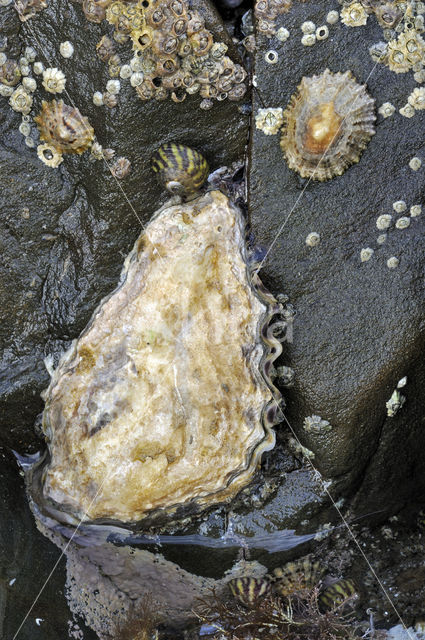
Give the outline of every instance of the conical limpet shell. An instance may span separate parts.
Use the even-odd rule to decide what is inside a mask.
[[[59,101],[53,100],[49,102],[43,101],[41,113],[34,118],[39,130],[41,140],[53,146],[60,152],[81,154],[90,146],[94,138],[94,130],[91,126],[87,118],[83,116],[77,108],[67,105],[61,100]]]
[[[281,146],[290,168],[298,172],[301,176],[323,181],[342,174],[350,165],[359,161],[361,154],[375,131],[374,124],[375,120],[374,101],[366,91],[365,85],[361,85],[356,82],[350,71],[343,73],[333,73],[326,69],[322,74],[303,79],[284,112],[284,122]]]

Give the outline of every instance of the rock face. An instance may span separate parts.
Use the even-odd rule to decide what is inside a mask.
[[[358,164],[324,184],[301,179],[289,169],[279,145],[279,136],[268,136],[255,128],[250,146],[249,203],[251,219],[257,242],[269,249],[261,275],[272,290],[281,286],[296,309],[293,340],[284,347],[285,363],[295,370],[295,386],[287,392],[289,421],[303,444],[315,453],[314,463],[326,477],[338,478],[340,491],[354,491],[368,465],[367,485],[358,506],[367,507],[369,491],[374,488],[375,502],[387,501],[396,509],[410,491],[423,490],[423,460],[424,432],[417,418],[424,411],[414,389],[423,382],[423,317],[424,291],[419,274],[423,272],[423,217],[409,214],[411,206],[423,204],[423,168],[416,172],[409,167],[411,157],[423,157],[424,146],[419,134],[422,111],[408,119],[397,112],[389,118],[378,115],[375,133]],[[263,107],[285,108],[303,76],[309,77],[329,67],[335,73],[351,70],[359,83],[367,83],[368,91],[378,106],[391,100],[399,110],[406,102],[413,85],[411,74],[396,74],[380,64],[373,68],[368,50],[383,34],[372,16],[364,27],[352,28],[339,24],[329,26],[330,37],[310,47],[302,46],[300,25],[309,19],[318,26],[324,23],[324,4],[315,2],[302,5],[296,2],[277,26],[285,26],[292,34],[284,43],[262,37],[255,64],[258,88],[254,95],[254,115]],[[401,377],[407,375],[408,381],[403,393],[408,399],[395,417],[386,419],[386,404]],[[331,428],[306,430],[305,418],[319,415]],[[376,219],[383,214],[391,214],[391,224],[384,238]],[[267,64],[264,51],[275,48],[279,56],[276,64]],[[319,244],[305,241],[313,231],[321,235]],[[335,58],[335,50],[344,51],[344,56]],[[408,217],[407,223],[395,223],[401,217]],[[413,466],[416,475],[408,481]],[[382,474],[384,459],[387,472]],[[393,206],[398,200],[407,203]]]
[[[87,22],[80,6],[63,0],[50,6],[21,25],[12,4],[2,10],[3,32],[9,37],[5,55],[19,57],[19,46],[33,46],[43,64],[61,68],[67,77],[66,88],[74,103],[93,126],[98,140],[105,147],[114,148],[117,156],[125,156],[131,161],[132,171],[119,185],[103,162],[91,163],[89,154],[68,158],[56,169],[48,168],[38,160],[35,150],[27,148],[19,131],[21,115],[12,111],[6,98],[0,97],[0,163],[3,182],[0,196],[2,256],[0,271],[2,286],[2,356],[0,361],[1,405],[0,442],[14,447],[27,446],[34,441],[33,422],[42,405],[39,395],[49,378],[42,361],[50,353],[57,357],[82,330],[100,299],[116,285],[123,258],[152,213],[166,197],[150,169],[150,157],[159,145],[172,140],[188,144],[204,152],[212,170],[242,158],[248,130],[248,119],[240,113],[238,102],[216,102],[211,112],[199,109],[201,99],[197,94],[178,104],[169,100],[141,102],[128,80],[122,81],[117,108],[95,107],[92,101],[93,92],[103,89],[109,79],[107,66],[95,54],[97,44],[105,30],[104,26]],[[205,17],[213,33],[218,29],[217,39],[224,37],[223,26],[211,6]],[[53,97],[41,88],[40,76],[31,114],[39,112],[42,100]],[[59,55],[59,43],[66,40],[72,41],[75,52],[68,60]],[[118,48],[124,60],[131,57],[131,46],[127,44]],[[37,128],[32,124],[33,137]]]

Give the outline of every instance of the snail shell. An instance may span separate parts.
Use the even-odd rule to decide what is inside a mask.
[[[151,163],[153,171],[157,173],[160,180],[164,185],[166,189],[175,194],[184,195],[189,195],[194,193],[199,190],[206,180],[209,173],[209,167],[205,158],[197,151],[182,144],[168,143],[161,146],[152,156]]]
[[[62,100],[59,101],[53,100],[49,102],[43,101],[41,113],[34,118],[39,130],[41,140],[51,145],[60,152],[81,154],[90,146],[94,138],[94,130],[91,126],[87,118],[83,116],[78,109],[65,104]]]
[[[342,174],[348,166],[359,161],[361,154],[375,131],[374,124],[376,117],[374,111],[374,101],[368,94],[364,85],[358,84],[350,71],[343,73],[331,73],[327,68],[322,74],[303,79],[284,112],[284,122],[283,133],[280,144],[290,168],[298,172],[301,176],[323,181]]]

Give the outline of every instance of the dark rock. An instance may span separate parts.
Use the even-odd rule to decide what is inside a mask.
[[[66,92],[62,96],[65,102],[75,104],[91,123],[101,144],[116,149],[116,155],[128,157],[132,167],[130,175],[118,184],[103,162],[91,162],[88,153],[78,157],[67,157],[57,170],[45,167],[37,157],[35,150],[28,149],[18,131],[21,116],[11,111],[6,98],[0,98],[0,159],[3,187],[0,195],[2,214],[0,238],[2,243],[1,275],[2,321],[1,339],[3,350],[0,366],[1,402],[0,443],[23,450],[34,442],[33,422],[42,405],[39,395],[49,380],[42,360],[50,353],[57,357],[82,330],[99,301],[116,286],[124,257],[153,212],[167,199],[150,168],[150,156],[159,145],[169,141],[185,143],[200,149],[206,156],[212,170],[243,157],[248,131],[248,118],[240,113],[237,102],[216,102],[210,112],[200,110],[200,96],[190,96],[182,103],[176,104],[170,100],[142,102],[128,83],[123,82],[117,108],[95,107],[92,102],[93,91],[103,90],[109,77],[107,67],[95,54],[96,43],[110,26],[87,22],[80,5],[62,1],[49,3],[49,7],[21,25],[20,38],[23,47],[33,45],[44,65],[61,68],[67,76]],[[71,59],[63,59],[58,52],[60,41],[71,40],[76,51]],[[208,28],[222,36],[224,30],[213,7],[208,7],[207,18],[216,20]],[[43,90],[40,83],[35,95],[33,112],[37,113],[43,100],[55,97]],[[15,11],[12,5],[1,11],[15,27],[20,24]],[[123,60],[130,59],[131,45],[121,46]]]
[[[255,128],[250,144],[249,203],[251,222],[258,244],[269,249],[260,275],[272,291],[286,291],[296,311],[293,339],[284,350],[284,363],[295,370],[295,386],[286,392],[288,420],[302,443],[315,453],[314,463],[326,477],[338,478],[339,492],[355,491],[368,464],[368,483],[362,494],[362,509],[368,505],[368,489],[374,488],[373,504],[381,500],[396,506],[412,492],[423,491],[425,435],[419,416],[423,414],[423,400],[408,401],[397,416],[385,423],[387,403],[399,379],[408,374],[407,397],[412,380],[407,372],[413,370],[418,383],[423,380],[423,226],[423,217],[412,218],[409,229],[394,229],[394,222],[384,245],[377,245],[376,216],[387,212],[399,217],[392,209],[392,202],[404,199],[409,207],[423,202],[423,171],[413,172],[407,164],[414,155],[424,158],[424,145],[420,134],[422,111],[409,120],[397,113],[385,120],[378,115],[376,132],[359,161],[341,176],[324,183],[304,180],[288,168],[279,145],[279,135],[269,137]],[[329,27],[330,38],[311,47],[302,47],[300,26],[305,19],[323,25],[328,7],[327,3],[310,2],[304,5],[295,2],[290,12],[281,17],[278,26],[286,26],[292,35],[285,43],[261,37],[255,61],[256,86],[254,115],[260,107],[285,107],[303,76],[310,76],[329,67],[333,72],[351,69],[358,82],[366,84],[378,107],[387,100],[402,108],[414,86],[412,73],[396,74],[383,65],[374,66],[367,49],[383,35],[373,16],[363,28],[348,28],[340,23]],[[303,427],[305,416],[317,415],[330,422],[332,430],[319,434],[307,433]],[[305,244],[306,236],[313,231],[320,233],[321,243],[312,249]],[[280,54],[277,65],[268,64],[263,56],[272,48]],[[376,252],[368,262],[360,262],[360,250],[371,246]],[[393,255],[401,260],[397,269],[388,269],[386,262]]]

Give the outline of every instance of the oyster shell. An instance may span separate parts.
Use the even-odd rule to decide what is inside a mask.
[[[359,161],[362,152],[375,132],[374,123],[376,118],[374,110],[374,100],[367,94],[365,86],[357,83],[350,71],[333,73],[326,69],[322,74],[302,79],[297,91],[292,97],[284,113],[284,122],[281,146],[290,168],[296,170],[301,176],[323,181],[342,174],[350,165]]]
[[[221,192],[213,191],[187,204],[163,207],[150,222],[125,261],[119,287],[99,305],[86,329],[64,354],[44,395],[46,403],[42,426],[48,445],[48,455],[31,467],[28,477],[29,493],[37,509],[69,524],[76,521],[135,523],[145,526],[228,501],[251,480],[263,452],[275,446],[273,426],[279,419],[280,394],[267,377],[282,348],[275,333],[282,328],[281,307],[250,270],[244,244],[244,225],[241,213]]]

